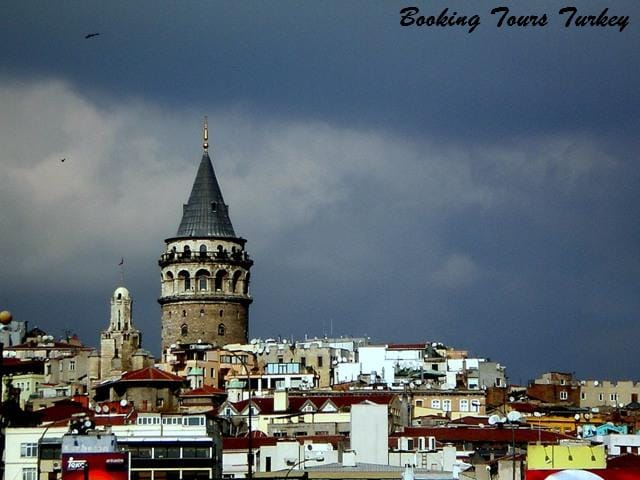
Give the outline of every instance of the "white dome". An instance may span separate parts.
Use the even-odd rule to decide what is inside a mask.
[[[115,292],[114,290],[113,298],[118,299],[124,298],[125,299],[130,299],[130,294],[127,288],[121,286],[121,287],[116,288]]]

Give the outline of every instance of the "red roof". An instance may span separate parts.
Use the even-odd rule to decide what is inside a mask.
[[[190,391],[182,394],[181,396],[186,397],[193,397],[214,396],[219,396],[221,395],[226,396],[227,394],[225,390],[216,388],[208,385],[203,385],[205,386]]]
[[[337,450],[339,442],[344,441],[346,437],[341,435],[327,435],[299,436],[294,438],[272,437],[263,437],[254,435],[252,438],[252,448],[263,446],[273,446],[280,442],[287,442],[296,441],[302,445],[306,441],[311,441],[315,443],[331,443]],[[248,438],[246,437],[227,437],[223,438],[223,450],[242,450],[248,448]]]
[[[396,396],[392,394],[374,395],[361,394],[353,395],[299,396],[290,396],[288,400],[289,402],[289,407],[286,412],[274,412],[273,397],[266,398],[260,397],[256,397],[252,398],[252,403],[257,406],[261,414],[285,413],[300,412],[303,406],[308,402],[312,403],[318,411],[329,401],[335,405],[338,410],[344,408],[367,401],[378,404],[388,405]],[[240,412],[246,408],[248,400],[244,400],[233,404],[236,410]]]
[[[154,367],[146,367],[146,368],[124,373],[118,381],[141,381],[184,382],[185,378],[167,372]]]
[[[562,439],[575,439],[573,437],[552,432],[542,430],[527,428],[517,428],[513,430],[510,428],[501,428],[487,427],[483,428],[469,427],[459,427],[455,428],[443,427],[408,427],[402,432],[395,433],[390,436],[390,441],[399,437],[409,437],[434,436],[438,442],[474,442],[505,443],[512,442],[513,437],[517,443],[523,443],[536,442],[540,439],[541,442],[556,442]]]
[[[390,350],[423,350],[426,348],[426,344],[424,343],[408,344],[403,344],[400,343],[396,344],[389,344],[387,348]]]
[[[68,399],[64,399],[54,403],[52,406],[35,411],[40,415],[41,422],[53,422],[62,420],[67,421],[74,414],[80,413],[91,414],[92,412],[81,404]]]
[[[624,454],[607,460],[607,469],[619,469],[636,470],[640,470],[640,458],[638,455],[630,454]]]

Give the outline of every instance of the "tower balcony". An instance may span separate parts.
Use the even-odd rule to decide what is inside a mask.
[[[250,295],[241,293],[231,293],[199,291],[186,291],[163,296],[158,299],[158,304],[163,305],[169,303],[190,301],[197,302],[226,302],[239,303],[247,305],[251,304],[253,300]]]
[[[158,262],[159,266],[164,267],[171,264],[188,263],[199,263],[224,262],[230,265],[240,266],[248,270],[253,264],[253,260],[251,260],[248,253],[243,251],[230,252],[226,251],[208,252],[193,252],[189,251],[179,252],[168,252],[161,255]]]

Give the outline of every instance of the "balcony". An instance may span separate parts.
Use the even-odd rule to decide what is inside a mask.
[[[190,251],[176,252],[169,252],[162,254],[158,262],[159,266],[163,267],[170,264],[181,263],[200,263],[223,262],[241,266],[248,269],[253,263],[248,253],[243,251],[228,252],[228,250],[213,252],[194,252]]]

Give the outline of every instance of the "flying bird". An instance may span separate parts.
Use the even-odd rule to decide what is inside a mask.
[[[63,164],[65,162],[66,158],[62,158],[61,161]]]
[[[94,32],[96,33],[90,33],[86,34],[84,38],[86,39],[90,39],[90,38],[99,36],[101,34],[98,32]]]

